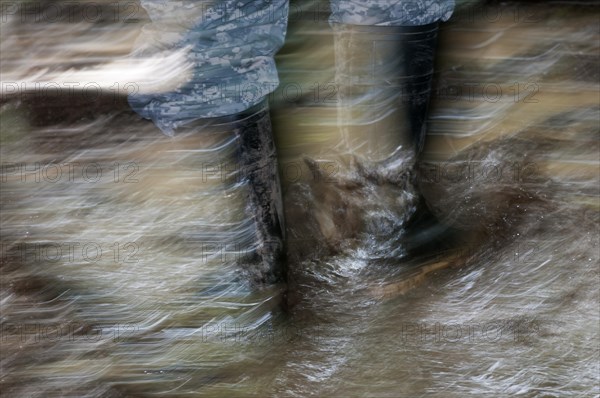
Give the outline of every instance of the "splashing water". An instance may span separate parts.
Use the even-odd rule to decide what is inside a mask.
[[[166,89],[186,77],[182,54],[155,54],[153,58],[133,61],[127,56],[145,16],[138,12],[136,20],[22,21],[20,14],[7,14],[2,24],[1,183],[1,391],[8,396],[81,396],[332,397],[598,396],[599,367],[598,220],[598,32],[595,6],[557,3],[550,6],[467,3],[441,31],[436,80],[425,151],[419,160],[399,150],[395,161],[369,163],[349,152],[338,132],[333,80],[332,41],[320,2],[305,2],[295,7],[287,42],[278,59],[282,84],[270,98],[284,190],[288,247],[287,284],[255,288],[237,263],[252,248],[252,229],[243,210],[238,169],[221,161],[230,148],[217,134],[180,134],[169,138],[130,111],[123,96],[129,82],[148,82],[148,91]],[[22,82],[56,82],[60,90],[22,90]],[[105,2],[102,9],[113,15],[116,4],[127,15],[137,3]],[[81,83],[77,91],[66,90],[69,81]],[[93,81],[104,91],[82,89]]]

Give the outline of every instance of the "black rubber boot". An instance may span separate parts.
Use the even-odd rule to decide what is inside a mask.
[[[180,129],[188,132],[195,131],[218,137],[215,147],[206,151],[215,150],[223,169],[228,169],[230,176],[224,179],[230,183],[230,190],[244,190],[245,203],[244,208],[246,219],[243,227],[238,229],[236,239],[247,247],[237,260],[252,281],[259,285],[269,284],[281,281],[285,276],[283,249],[285,229],[284,224],[282,200],[276,150],[272,134],[268,103],[266,100],[242,113],[221,117],[199,120]],[[236,236],[233,231],[230,236]]]
[[[403,27],[385,26],[369,26],[333,24],[335,43],[336,71],[336,82],[339,90],[338,97],[338,124],[350,152],[369,161],[379,161],[388,159],[399,149],[411,149],[417,153],[422,150],[425,137],[425,126],[433,73],[434,54],[437,40],[438,23],[428,25]]]

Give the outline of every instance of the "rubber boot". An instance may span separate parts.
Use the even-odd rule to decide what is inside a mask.
[[[268,104],[266,100],[242,113],[228,116],[202,119],[182,127],[179,131],[206,134],[214,144],[203,152],[213,151],[218,160],[211,163],[213,170],[207,174],[218,175],[227,187],[222,188],[230,192],[229,196],[241,194],[243,210],[243,225],[230,232],[225,230],[222,236],[228,236],[229,241],[235,240],[235,247],[245,246],[237,260],[252,282],[258,285],[272,284],[284,280],[283,249],[285,228],[284,224],[282,200],[275,145],[273,138]]]
[[[425,126],[433,73],[434,54],[437,40],[438,23],[428,25],[400,27],[333,24],[335,45],[336,73],[336,82],[338,89],[338,124],[349,151],[360,158],[373,162],[389,159],[399,150],[410,150],[417,154],[422,150],[425,137]]]

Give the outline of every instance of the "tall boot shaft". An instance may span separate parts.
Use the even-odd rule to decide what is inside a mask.
[[[420,151],[423,145],[425,132],[425,123],[430,94],[438,27],[437,23],[420,26],[372,26],[333,24],[335,43],[336,73],[336,83],[338,87],[338,124],[349,151],[370,161],[379,161],[388,158],[399,148]]]

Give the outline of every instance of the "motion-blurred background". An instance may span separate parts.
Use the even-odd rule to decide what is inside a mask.
[[[401,192],[348,174],[338,153],[333,48],[326,1],[291,1],[287,41],[277,58],[281,84],[270,98],[286,206],[288,246],[288,284],[253,289],[236,266],[245,233],[232,227],[240,224],[239,197],[221,183],[235,173],[203,150],[212,136],[184,134],[169,138],[129,109],[126,93],[179,82],[186,70],[179,53],[134,60],[128,55],[147,16],[137,1],[1,1],[0,102],[1,356],[0,395],[10,397],[143,397],[150,396],[263,397],[588,397],[599,396],[598,192],[599,164],[599,6],[587,1],[511,2],[459,1],[452,19],[441,26],[426,146],[419,162],[418,184],[431,215],[419,226],[421,233],[395,228],[393,209]],[[377,237],[364,232],[363,223],[386,223]]]

